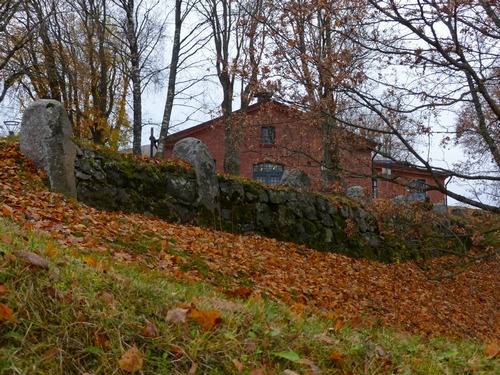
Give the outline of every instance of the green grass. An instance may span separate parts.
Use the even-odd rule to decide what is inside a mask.
[[[0,218],[0,281],[10,292],[0,297],[0,302],[13,310],[16,323],[0,318],[0,374],[125,374],[118,362],[124,352],[135,345],[144,356],[144,362],[137,374],[187,374],[196,362],[197,374],[249,374],[254,370],[262,369],[264,374],[282,374],[287,369],[301,374],[358,374],[499,374],[498,358],[487,358],[484,344],[468,340],[439,337],[431,339],[399,332],[393,329],[348,322],[344,324],[289,306],[253,296],[246,300],[228,300],[209,284],[178,281],[165,271],[144,269],[141,265],[115,263],[100,253],[75,254],[74,249],[61,247],[49,237],[19,228],[7,219]],[[192,318],[184,324],[167,322],[166,313],[181,306],[204,311],[219,311],[223,323],[206,329]],[[33,268],[11,255],[17,250],[33,251],[50,260],[49,270]],[[158,333],[155,337],[146,337],[140,333],[148,321],[155,326]],[[97,261],[91,265],[82,260],[81,255]],[[152,238],[144,238],[144,244],[149,244]]]

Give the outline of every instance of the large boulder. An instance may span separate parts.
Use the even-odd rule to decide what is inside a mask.
[[[219,196],[220,197],[218,181],[216,174],[215,163],[206,146],[201,140],[190,137],[181,140],[175,144],[171,157],[176,157],[192,165],[195,169],[196,179],[199,188],[197,203],[204,206],[212,212],[220,212]]]
[[[25,111],[22,118],[20,134],[20,145],[21,151],[26,157],[31,159],[36,167],[44,171],[48,176],[51,191],[70,197],[76,197],[75,165],[76,153],[76,147],[72,140],[73,134],[72,127],[66,111],[59,101],[47,99],[42,99],[31,104]]]
[[[359,186],[352,186],[347,189],[346,194],[348,198],[359,201],[363,201],[367,198],[365,189],[363,187]]]
[[[285,186],[289,186],[300,189],[309,189],[311,186],[311,181],[307,173],[299,169],[289,169],[284,172],[280,182],[281,185]]]

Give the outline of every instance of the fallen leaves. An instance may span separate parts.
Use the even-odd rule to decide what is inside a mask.
[[[9,290],[5,284],[0,282],[0,297],[2,297],[8,294],[9,292]]]
[[[143,360],[143,355],[139,349],[135,345],[127,350],[121,357],[118,361],[119,367],[123,370],[130,373],[137,371],[142,369],[144,358]]]
[[[96,268],[105,268],[105,264],[95,259],[88,251],[98,251],[112,260],[130,264],[142,264],[146,267],[160,269],[167,274],[195,282],[202,279],[213,283],[221,275],[225,278],[224,293],[232,297],[255,302],[262,300],[262,296],[305,306],[307,312],[321,312],[328,316],[334,330],[340,331],[344,324],[352,324],[359,315],[386,325],[395,325],[407,331],[435,335],[440,334],[473,337],[492,343],[498,342],[500,322],[498,313],[499,259],[494,257],[478,267],[470,267],[463,273],[453,278],[431,281],[418,263],[393,264],[389,265],[347,258],[341,255],[311,251],[304,247],[281,242],[263,237],[237,236],[204,228],[175,225],[141,215],[101,212],[76,202],[69,202],[59,195],[48,192],[44,187],[39,172],[26,161],[21,168],[16,161],[20,156],[17,147],[10,147],[2,152],[0,175],[0,215],[10,217],[24,227],[47,233],[62,245],[70,247],[82,261]],[[187,311],[172,311],[166,321],[175,324],[185,324],[189,320],[207,329],[212,329],[220,324],[220,318],[209,311],[187,318]],[[137,239],[145,236],[158,246],[153,250],[137,253],[118,243],[125,239],[133,245]],[[48,269],[51,263],[34,253],[25,254],[21,252],[14,256],[33,268]],[[216,311],[236,312],[243,307],[222,302],[210,306]],[[443,267],[456,258],[443,258],[425,262],[428,269]],[[49,245],[44,253],[50,261],[57,257],[57,253]],[[195,263],[190,264],[194,258],[204,267],[203,274]],[[1,241],[10,244],[11,239],[6,236]],[[499,353],[489,348],[495,358]],[[11,254],[4,254],[5,259],[10,259]],[[296,315],[303,312],[293,310]]]
[[[497,342],[493,342],[493,343],[488,344],[485,349],[485,352],[486,354],[490,359],[496,356],[499,356],[500,352],[500,347]]]
[[[52,286],[47,286],[43,288],[43,293],[49,296],[54,299],[57,299],[64,302],[72,302],[73,300],[73,296],[71,292],[69,291],[62,291]]]
[[[242,372],[244,369],[244,365],[239,360],[235,358],[235,359],[232,360],[232,362],[237,370],[237,371]]]
[[[17,319],[11,314],[13,314],[13,310],[5,305],[1,303],[0,304],[0,319],[2,319],[7,320],[12,322],[17,323]]]
[[[214,310],[206,311],[194,309],[190,309],[190,311],[186,314],[187,318],[192,320],[198,323],[202,328],[206,330],[210,330],[215,328],[222,324],[222,318],[219,312]]]
[[[141,335],[145,337],[154,338],[158,336],[158,330],[154,324],[148,321],[141,331]]]
[[[0,322],[3,318],[3,320],[7,320],[13,322],[13,323],[17,323],[17,319],[11,314],[13,314],[13,310],[7,306],[2,303],[0,303]],[[8,288],[4,283],[0,283],[0,297],[2,297],[6,295],[10,292]]]
[[[167,322],[175,324],[182,324],[186,323],[187,314],[189,310],[190,309],[179,308],[175,308],[173,309],[168,311],[166,315],[166,318]]]
[[[345,355],[340,353],[338,350],[332,350],[330,353],[330,358],[333,362],[337,363],[341,363],[345,361]]]
[[[47,270],[50,268],[50,264],[47,260],[36,254],[32,252],[22,251],[24,250],[18,250],[13,253],[15,256],[28,265],[33,267]]]

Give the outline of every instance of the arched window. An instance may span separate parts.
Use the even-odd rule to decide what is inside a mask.
[[[260,163],[254,165],[253,170],[253,178],[267,184],[279,184],[281,180],[282,174],[283,176],[284,167],[281,165],[270,163]]]

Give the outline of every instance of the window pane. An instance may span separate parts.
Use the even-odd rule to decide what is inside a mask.
[[[424,179],[420,179],[410,182],[408,192],[409,190],[409,200],[416,201],[425,200],[426,198],[426,191],[424,191],[424,190],[426,186],[426,180]]]
[[[284,167],[281,165],[270,163],[261,163],[254,165],[253,172],[253,178],[264,183],[269,184],[279,184],[281,180],[283,173]]]
[[[271,145],[275,143],[275,127],[262,127],[261,130],[261,140],[262,144],[267,145]]]

